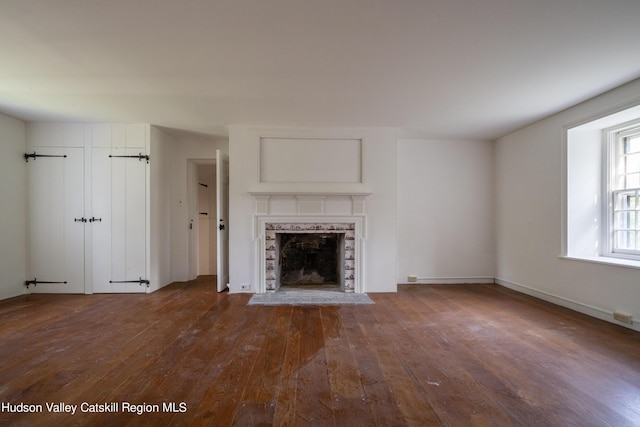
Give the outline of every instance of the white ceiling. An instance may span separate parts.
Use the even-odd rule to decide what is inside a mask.
[[[0,111],[28,121],[144,122],[197,134],[226,135],[226,125],[392,126],[401,128],[404,135],[457,139],[492,139],[640,76],[640,0],[97,0],[1,0],[0,5]]]

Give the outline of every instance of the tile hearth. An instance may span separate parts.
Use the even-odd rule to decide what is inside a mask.
[[[320,290],[287,290],[283,292],[279,290],[277,292],[271,293],[253,295],[247,305],[267,305],[271,306],[284,305],[344,305],[367,304],[375,304],[367,294],[359,293],[350,293]]]

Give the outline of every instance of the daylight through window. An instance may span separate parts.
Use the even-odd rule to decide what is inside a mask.
[[[609,132],[610,151],[614,160],[609,164],[613,167],[610,176],[611,218],[610,222],[611,250],[614,254],[624,254],[636,256],[640,256],[640,126],[635,126],[630,128],[614,130]]]

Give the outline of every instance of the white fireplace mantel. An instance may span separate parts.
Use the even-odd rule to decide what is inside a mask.
[[[348,199],[351,205],[349,214],[354,215],[365,215],[365,199],[373,193],[361,192],[264,192],[249,192],[255,201],[255,215],[268,215],[272,214],[271,200],[274,198],[285,199],[290,198],[295,204],[295,214],[302,215],[321,215],[326,214],[325,203],[326,199]]]
[[[253,197],[255,204],[254,219],[255,265],[257,293],[274,292],[274,288],[268,270],[271,253],[267,244],[283,227],[296,231],[321,230],[325,232],[347,233],[346,238],[353,239],[352,258],[345,258],[344,263],[348,264],[349,276],[354,275],[347,281],[345,272],[345,281],[341,284],[344,292],[364,293],[364,242],[366,238],[366,224],[365,199],[372,193],[358,192],[301,192],[258,191],[248,193]]]

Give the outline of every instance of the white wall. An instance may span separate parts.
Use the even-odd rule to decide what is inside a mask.
[[[215,159],[216,149],[229,153],[229,140],[204,140],[178,139],[175,144],[170,166],[171,188],[171,241],[172,281],[187,281],[196,277],[189,277],[189,218],[188,173],[187,166],[189,160],[208,159]]]
[[[486,141],[468,141],[399,139],[398,147],[398,283],[407,283],[409,275],[417,275],[420,283],[457,283],[492,282],[495,272],[493,216],[493,143]]]
[[[602,191],[602,166],[603,160],[602,135],[600,130],[578,130],[574,129],[569,131],[567,142],[567,208],[568,214],[566,251],[568,255],[580,257],[593,257],[598,255],[602,249],[601,244],[603,222],[601,201]]]
[[[26,164],[23,156],[26,151],[26,126],[22,121],[0,114],[0,168],[3,177],[0,181],[0,237],[0,291],[0,299],[8,298],[23,294],[26,290],[24,283],[26,279],[27,251],[26,243],[27,239],[27,191]]]
[[[495,146],[496,230],[497,263],[496,276],[501,284],[610,321],[611,313],[618,310],[632,314],[636,319],[640,319],[640,270],[632,268],[559,258],[562,253],[564,180],[562,163],[564,158],[563,145],[564,129],[570,125],[596,117],[604,112],[640,101],[640,79],[628,84],[499,139]],[[633,327],[639,329],[637,322]]]
[[[252,290],[256,291],[255,273],[256,247],[253,240],[254,212],[254,200],[249,192],[267,188],[273,190],[297,192],[306,191],[347,191],[353,189],[372,193],[365,201],[367,220],[367,237],[364,250],[365,254],[364,292],[396,292],[396,266],[397,228],[396,191],[397,184],[396,167],[396,133],[394,129],[374,128],[343,129],[329,128],[289,128],[285,129],[232,127],[230,131],[230,203],[229,225],[230,247],[230,292],[238,292],[241,284],[252,284]],[[260,185],[259,167],[260,163],[260,136],[306,138],[362,140],[362,183],[329,183],[313,179],[309,182]],[[303,161],[310,162],[310,170],[318,171],[316,159],[312,156],[307,156]],[[331,164],[322,163],[324,168],[330,168]]]
[[[161,287],[165,286],[173,281],[171,256],[172,248],[171,236],[172,168],[172,159],[174,158],[175,144],[175,139],[155,126],[151,126],[150,133],[151,137],[150,186],[151,195],[150,200],[150,243],[151,247],[150,278],[150,291],[156,290]]]
[[[364,140],[363,174],[366,191],[373,193],[365,201],[367,216],[367,239],[365,245],[365,269],[364,292],[397,292],[397,257],[396,250],[398,245],[397,230],[397,137],[394,131],[373,129]]]

